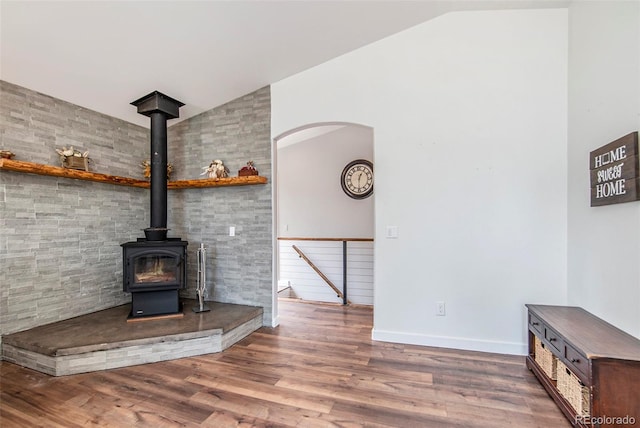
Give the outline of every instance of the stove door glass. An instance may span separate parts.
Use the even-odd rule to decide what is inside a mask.
[[[178,257],[173,256],[161,255],[147,255],[136,257],[134,264],[134,280],[135,284],[176,283],[178,275]]]

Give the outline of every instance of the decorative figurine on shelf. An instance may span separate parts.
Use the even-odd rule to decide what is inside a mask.
[[[259,175],[258,171],[254,166],[254,162],[252,161],[248,161],[247,164],[238,171],[238,176],[250,176]]]
[[[140,163],[140,165],[143,170],[143,176],[148,179],[150,178],[151,174],[151,165],[149,161],[145,160]],[[167,180],[169,180],[173,171],[173,165],[169,162],[167,165]]]
[[[0,158],[7,159],[11,160],[13,156],[15,156],[16,155],[12,152],[7,150],[1,150],[0,153]]]
[[[73,146],[68,147],[70,148],[64,147],[61,149],[55,149],[59,155],[61,160],[62,167],[70,169],[89,171],[88,164],[90,160],[88,151],[83,152],[75,150]]]
[[[217,179],[224,178],[228,177],[229,169],[225,166],[221,160],[216,159],[212,161],[208,167],[203,167],[204,172],[200,175],[207,175],[208,178],[213,178]]]

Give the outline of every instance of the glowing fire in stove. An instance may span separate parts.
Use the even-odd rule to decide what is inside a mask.
[[[135,276],[136,283],[154,283],[171,282],[176,280],[176,258],[159,256],[152,256],[138,259],[136,263]]]

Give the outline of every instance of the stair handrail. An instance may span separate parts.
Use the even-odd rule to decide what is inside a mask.
[[[351,241],[356,242],[374,242],[373,238],[337,238],[287,237],[278,237],[278,240],[312,241],[341,241],[343,244],[343,291],[340,291],[333,283],[296,245],[292,245],[292,247],[305,262],[335,291],[338,297],[342,299],[343,305],[352,304],[347,298],[347,242]]]

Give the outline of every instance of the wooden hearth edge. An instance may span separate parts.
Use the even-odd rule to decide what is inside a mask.
[[[127,318],[127,323],[138,322],[158,320],[169,319],[183,318],[184,317],[184,313],[180,312],[181,313],[171,314],[166,314],[162,315],[150,316],[135,318],[131,317]]]
[[[4,170],[18,172],[83,180],[118,185],[143,188],[149,188],[150,183],[148,181],[131,178],[91,172],[28,162],[11,160],[2,158],[0,161],[0,170]],[[263,184],[267,184],[267,178],[260,176],[244,176],[242,177],[233,177],[217,179],[204,179],[186,180],[168,181],[167,186],[168,189],[200,188],[211,187],[237,186]]]

